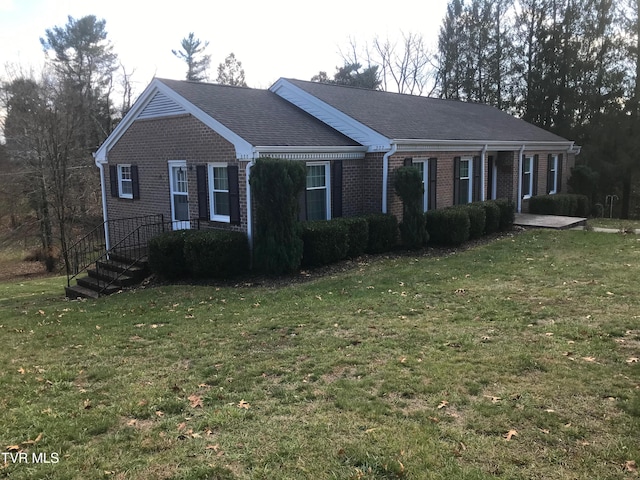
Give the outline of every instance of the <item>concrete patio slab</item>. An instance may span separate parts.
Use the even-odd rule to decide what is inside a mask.
[[[543,215],[523,213],[516,213],[514,224],[523,227],[538,228],[567,229],[586,225],[587,218],[550,215]]]

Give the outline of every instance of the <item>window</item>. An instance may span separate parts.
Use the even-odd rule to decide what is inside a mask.
[[[133,199],[133,191],[132,172],[131,165],[123,165],[118,165],[117,174],[118,172],[118,190],[120,198],[124,198]]]
[[[215,221],[230,222],[230,216],[229,182],[228,173],[228,169],[226,164],[213,163],[208,165],[209,182],[208,182],[210,190],[209,194],[210,202],[210,220]]]
[[[422,205],[423,211],[427,211],[429,208],[429,159],[422,160],[418,159],[414,159],[412,165],[418,169],[421,175],[422,180],[423,184],[423,194]]]
[[[533,183],[534,173],[533,169],[534,165],[534,161],[533,157],[525,157],[523,160],[522,188],[523,198],[531,198],[533,191]]]
[[[326,220],[331,218],[331,214],[329,188],[329,162],[325,163],[311,163],[307,164],[306,192],[306,220]]]
[[[549,155],[548,160],[548,184],[547,188],[549,194],[553,194],[557,192],[558,172],[558,155]]]
[[[466,204],[471,202],[472,196],[472,184],[471,180],[472,174],[472,160],[467,158],[468,159],[461,159],[459,163],[458,197],[457,204]]]

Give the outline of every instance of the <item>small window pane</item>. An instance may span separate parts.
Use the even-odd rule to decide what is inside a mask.
[[[175,220],[184,221],[189,220],[188,203],[188,197],[185,195],[174,195],[174,206]]]
[[[462,179],[467,178],[468,180],[469,176],[469,160],[464,160],[460,161],[460,178]]]
[[[125,180],[123,179],[121,183],[121,194],[124,195],[133,195],[132,182],[131,180]]]
[[[326,186],[325,171],[325,165],[312,165],[307,167],[307,188],[313,188],[322,187]]]
[[[461,178],[459,184],[459,193],[458,204],[464,204],[469,203],[469,181],[468,177],[465,179]]]
[[[227,216],[230,214],[229,203],[229,196],[228,192],[214,192],[214,210],[215,208],[214,215],[220,215]]]
[[[214,190],[221,190],[228,191],[228,182],[227,167],[213,167],[214,179]]]
[[[319,189],[315,190],[307,190],[306,194],[307,196],[307,220],[324,220],[327,218],[326,213],[326,189]]]

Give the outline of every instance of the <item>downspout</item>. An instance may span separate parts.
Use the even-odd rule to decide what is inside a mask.
[[[252,167],[255,163],[255,154],[253,159],[251,159],[247,164],[245,170],[246,193],[247,213],[247,235],[249,243],[250,253],[250,265],[252,268],[253,260],[252,254],[253,252],[252,221],[251,195],[250,180],[250,171]]]
[[[488,146],[489,145],[485,144],[482,149],[481,156],[481,173],[480,171],[481,179],[481,201],[485,201],[486,199],[485,170],[485,163]]]
[[[391,149],[383,156],[382,189],[382,213],[387,213],[387,199],[388,187],[389,165],[389,158],[397,152],[397,144],[392,142]]]
[[[100,173],[101,186],[102,200],[102,204],[104,225],[105,241],[106,250],[109,251],[110,249],[110,242],[108,222],[106,194],[106,189],[104,169],[104,165],[101,161],[96,161],[96,164],[99,169]]]
[[[518,165],[519,165],[518,172],[518,191],[517,208],[517,212],[521,214],[522,204],[522,177],[523,161],[523,157],[525,149],[525,145],[523,144],[519,152]]]

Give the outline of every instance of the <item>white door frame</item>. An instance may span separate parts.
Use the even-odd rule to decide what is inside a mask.
[[[174,202],[174,195],[186,196],[187,200],[187,206],[188,204],[188,180],[186,185],[187,191],[185,192],[177,191],[177,187],[174,175],[177,169],[182,169],[187,176],[187,166],[185,160],[173,160],[168,162],[169,175],[170,193],[171,215],[174,230],[186,229],[190,229],[190,222],[188,218],[185,220],[177,220]]]

